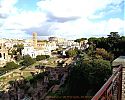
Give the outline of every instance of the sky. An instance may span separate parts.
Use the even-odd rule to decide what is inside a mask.
[[[7,38],[26,39],[31,38],[33,32],[37,32],[39,37],[42,38],[46,38],[51,36],[62,37],[68,39],[84,38],[95,37],[101,37],[106,36],[112,32],[118,32],[121,36],[125,36],[125,20],[124,22],[125,14],[125,9],[124,4],[125,4],[124,0],[0,0],[0,38]]]

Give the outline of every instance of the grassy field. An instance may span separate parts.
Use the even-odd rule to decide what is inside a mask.
[[[21,76],[25,77],[24,78],[32,76],[31,73],[32,72],[42,72],[42,70],[35,69],[35,66],[38,65],[43,65],[52,67],[56,67],[58,65],[57,60],[59,60],[59,58],[57,57],[52,57],[50,58],[49,58],[46,60],[37,61],[36,63],[32,65],[21,70],[20,69],[18,73],[17,71],[15,72],[14,72],[11,74],[7,76],[3,77],[0,78],[0,90],[4,89],[7,84],[9,84],[9,81],[18,80],[16,79],[21,79]],[[23,74],[19,74],[22,72],[23,72]]]

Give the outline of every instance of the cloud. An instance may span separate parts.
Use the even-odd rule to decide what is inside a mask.
[[[32,29],[30,28],[34,28],[34,29],[38,27],[40,28],[40,27],[45,20],[46,22],[46,17],[43,13],[37,12],[27,12],[23,11],[22,13],[18,14],[14,15],[16,16],[11,16],[7,18],[6,19],[3,23],[1,28],[2,32],[4,30],[8,31],[5,33],[3,34],[8,34],[7,32],[12,31],[14,32],[11,32],[17,34],[15,33],[18,32],[13,30],[18,30],[21,34],[24,33],[28,32],[27,33],[27,37],[30,33],[27,31],[26,30]],[[32,33],[31,30],[30,32]],[[13,35],[12,33],[11,35]]]
[[[19,9],[20,8],[17,9],[15,5],[18,1],[19,0],[1,0],[0,3],[0,36],[3,37],[3,36],[10,37],[18,36],[19,37],[30,37],[33,31],[38,32],[39,37],[40,36],[49,36],[53,35],[54,36],[58,36],[73,39],[82,37],[101,36],[105,36],[111,32],[112,31],[117,31],[121,34],[123,34],[124,29],[123,24],[124,21],[118,17],[118,18],[111,16],[110,15],[114,13],[115,14],[122,11],[120,6],[123,1],[124,0],[40,0],[36,3],[37,7],[36,11],[27,11],[23,8]],[[105,18],[107,17],[107,14],[109,18]]]
[[[7,15],[5,14],[0,14],[0,18],[5,19],[3,18],[7,18]]]
[[[31,38],[31,35],[27,34],[25,31],[19,30],[3,30],[1,31],[0,29],[0,37],[2,38],[6,38],[13,39],[11,38],[18,39],[22,39]]]
[[[48,20],[46,21],[51,22],[57,22],[64,23],[65,22],[75,20],[80,18],[78,17],[74,17],[76,16],[70,17],[66,17],[68,18],[62,17],[57,17],[50,13],[47,13]]]
[[[15,5],[17,2],[17,0],[8,0],[10,1],[6,0],[1,0],[0,3],[0,18],[5,18],[9,16],[10,14],[14,14],[17,13],[17,7],[16,9]]]
[[[93,9],[93,7],[92,3],[88,0],[87,0],[83,2],[83,0],[44,0],[46,1],[41,1],[37,3],[38,7],[43,11],[47,12],[51,12],[54,16],[59,17],[67,17],[65,18],[69,17],[73,17],[75,16],[79,17],[83,16],[81,17],[85,16],[85,17],[92,14],[93,13],[95,9]],[[91,6],[92,7],[84,6],[87,5]]]
[[[3,26],[4,27],[8,28],[7,27],[14,29],[16,26],[16,29],[25,29],[33,27],[38,27],[41,23],[42,25],[42,22],[46,21],[46,16],[43,14],[39,12],[23,12],[14,16],[12,16],[6,19],[6,21]]]
[[[117,31],[121,34],[123,34],[123,20],[122,20],[118,18],[112,18],[112,16],[107,19],[105,19],[105,18],[107,14],[108,13],[110,17],[110,13],[112,14],[117,12],[121,12],[121,9],[120,4],[123,3],[123,0],[83,0],[45,0],[41,0],[41,1],[37,3],[37,5],[41,10],[42,11],[46,13],[49,19],[48,21],[53,22],[50,28],[49,29],[51,32],[57,36],[68,37],[80,37],[85,36],[83,37],[98,36],[105,36],[111,32],[109,31]],[[100,21],[93,21],[94,19],[96,20],[100,19]],[[117,11],[116,9],[117,7]],[[115,26],[113,26],[114,24]],[[115,29],[113,28],[115,27]],[[118,25],[115,25],[116,24]]]
[[[109,34],[110,32],[114,31],[119,32],[119,34],[123,35],[124,28],[123,25],[124,24],[123,20],[122,20],[118,18],[110,18],[112,19],[97,22],[93,22],[89,20],[81,19],[74,21],[68,22],[62,23],[64,24],[58,23],[59,24],[55,23],[51,29],[54,33],[57,36],[61,36],[67,38],[67,37],[72,39],[75,38],[85,37],[98,36],[98,37],[101,36],[105,36]]]
[[[37,5],[41,10],[47,12],[51,12],[54,16],[59,17],[70,17],[74,16],[81,17],[88,17],[92,15],[97,11],[100,11],[106,9],[106,7],[110,5],[111,4],[115,6],[117,6],[124,0],[102,0],[104,1],[100,0],[44,0],[44,1],[42,0],[38,2]]]
[[[39,36],[48,36],[53,34],[51,30],[52,23],[46,22],[42,24],[38,27],[32,27],[27,29],[23,29],[26,33],[30,34],[34,32],[37,32]]]
[[[121,33],[121,35],[125,35],[124,33],[125,31],[124,32],[125,26],[125,21],[122,20],[118,18],[113,18],[109,20],[107,24],[107,31],[113,31]]]

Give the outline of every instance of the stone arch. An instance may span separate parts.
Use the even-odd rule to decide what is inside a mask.
[[[4,52],[4,58],[5,60],[5,55],[6,55]]]
[[[2,54],[0,52],[0,58],[2,58]]]

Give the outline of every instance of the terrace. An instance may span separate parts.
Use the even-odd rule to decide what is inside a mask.
[[[120,57],[114,60],[112,64],[113,68],[113,73],[112,75],[102,87],[95,95],[92,99],[93,100],[125,100],[125,56],[120,56]]]

